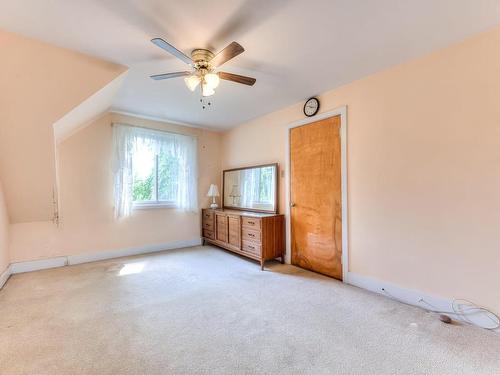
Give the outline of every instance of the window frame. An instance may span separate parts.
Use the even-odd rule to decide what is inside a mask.
[[[141,210],[142,209],[167,208],[176,208],[178,207],[175,201],[157,200],[159,191],[158,182],[159,177],[158,171],[159,173],[159,155],[157,154],[155,155],[154,176],[154,195],[156,198],[156,200],[142,201],[132,201],[132,208],[133,210],[137,209]],[[132,172],[134,164],[132,160]]]

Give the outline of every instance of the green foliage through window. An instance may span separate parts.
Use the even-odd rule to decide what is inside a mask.
[[[135,152],[132,159],[133,171],[133,202],[171,202],[176,201],[177,195],[179,175],[179,159],[175,156],[164,153],[156,155],[144,145],[144,148],[139,147],[137,152]]]
[[[176,157],[163,153],[158,156],[158,196],[160,201],[174,201],[177,195],[178,181],[179,176],[178,175],[179,170],[178,165],[179,161]]]
[[[152,198],[154,187],[154,176],[150,175],[146,180],[134,179],[133,184],[133,201],[148,201],[152,200]]]
[[[258,197],[260,203],[268,203],[273,201],[274,197],[272,196],[274,183],[273,167],[266,167],[260,169],[259,193]]]

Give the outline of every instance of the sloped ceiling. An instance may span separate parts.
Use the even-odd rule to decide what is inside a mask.
[[[0,31],[0,49],[2,53],[0,65],[0,180],[3,184],[8,211],[11,223],[51,220],[53,212],[52,196],[55,182],[54,141],[53,124],[67,113],[126,71],[126,67],[99,59],[6,32]]]
[[[114,109],[221,129],[228,128],[370,74],[451,44],[500,24],[500,4],[494,0],[380,0],[376,1],[354,0],[222,0],[206,1],[184,0],[180,1],[148,0],[85,0],[75,1],[3,0],[0,5],[0,27],[132,67],[129,74],[113,103]],[[149,42],[150,38],[159,36],[165,38],[187,54],[194,48],[208,48],[219,50],[235,39],[247,49],[245,53],[224,66],[224,70],[256,77],[258,82],[252,88],[224,81],[217,90],[211,110],[201,110],[199,94],[188,91],[181,79],[157,82],[147,78],[152,74],[186,69],[185,65]]]
[[[116,95],[120,89],[127,74],[127,72],[123,73],[108,84],[96,92],[53,124],[54,130],[54,136],[57,144],[61,142],[89,124],[98,117],[104,114],[109,110]]]

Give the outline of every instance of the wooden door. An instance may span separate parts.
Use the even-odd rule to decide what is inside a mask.
[[[241,241],[241,234],[240,236],[241,231],[240,216],[228,216],[228,240],[229,244],[239,249],[240,249]]]
[[[342,246],[341,163],[340,116],[335,116],[327,119],[291,129],[290,133],[291,189],[290,193],[291,211],[291,247],[292,264],[342,280],[342,266],[341,262]]]
[[[216,239],[223,242],[227,243],[228,241],[228,225],[227,216],[224,214],[215,213],[216,223]]]

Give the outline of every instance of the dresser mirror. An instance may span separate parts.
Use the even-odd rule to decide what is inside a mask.
[[[278,202],[278,163],[262,165],[226,170],[223,171],[223,208],[266,213],[277,213]]]

